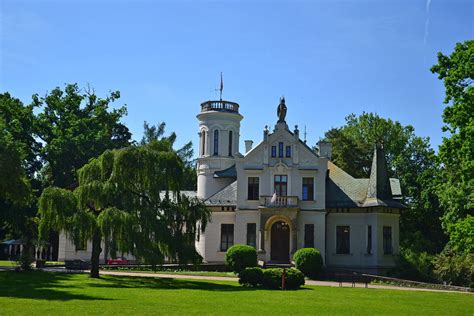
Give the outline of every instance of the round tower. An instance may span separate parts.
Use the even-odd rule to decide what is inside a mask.
[[[235,167],[235,155],[239,153],[240,121],[244,118],[239,113],[239,106],[237,103],[221,100],[219,101],[208,101],[201,104],[201,111],[197,116],[199,123],[199,135],[200,139],[197,166],[198,177],[197,190],[197,195],[199,198],[206,199],[236,180]]]

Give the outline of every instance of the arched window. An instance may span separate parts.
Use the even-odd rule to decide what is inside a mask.
[[[218,154],[219,137],[219,132],[220,131],[216,130],[214,132],[214,155],[217,156]]]
[[[201,146],[202,144],[201,152],[201,156],[204,156],[205,154],[206,138],[206,132],[203,130],[201,133]]]
[[[232,156],[232,148],[233,136],[233,132],[231,131],[229,131],[229,135],[228,148],[228,156]]]

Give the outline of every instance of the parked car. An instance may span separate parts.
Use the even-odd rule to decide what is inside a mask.
[[[119,258],[112,259],[108,259],[107,262],[108,265],[124,265],[129,264],[129,260],[123,257],[119,257]]]

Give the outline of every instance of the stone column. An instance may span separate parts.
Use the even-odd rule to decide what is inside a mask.
[[[265,253],[265,231],[264,229],[260,229],[260,243],[259,252],[264,253]]]

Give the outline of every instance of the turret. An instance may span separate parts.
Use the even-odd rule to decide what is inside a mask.
[[[235,156],[239,151],[240,121],[244,118],[239,113],[239,105],[234,102],[220,100],[218,101],[208,101],[201,104],[201,111],[197,116],[199,123],[199,135],[200,139],[197,168],[198,175],[197,194],[200,198],[206,199],[226,186],[235,180]]]

